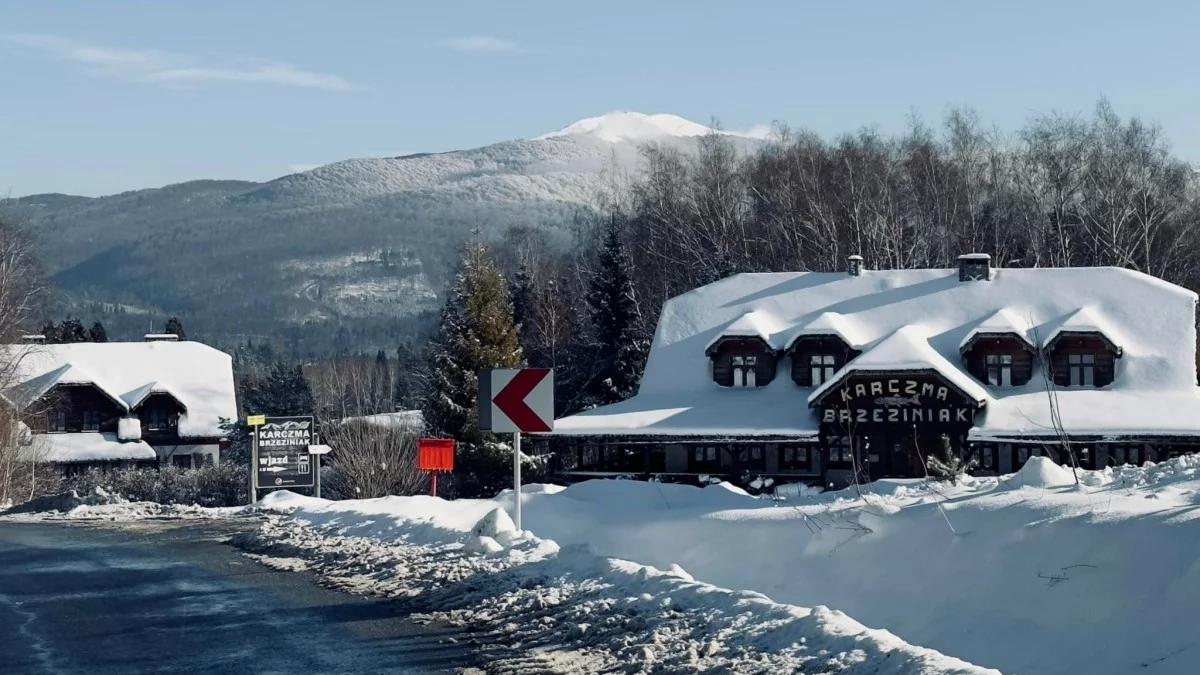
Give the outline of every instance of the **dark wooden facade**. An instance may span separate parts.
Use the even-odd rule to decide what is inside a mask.
[[[34,433],[99,431],[116,433],[119,419],[124,415],[124,408],[93,385],[59,385],[50,390],[35,404],[27,408],[23,420]]]
[[[1032,456],[1046,456],[1058,462],[1090,469],[1158,461],[1200,449],[1200,439],[1160,437],[1123,439],[1072,437],[1070,455],[1061,449],[1061,441],[1053,435],[1008,443],[967,441],[981,405],[935,371],[852,374],[816,402],[814,413],[820,421],[818,434],[812,438],[694,437],[623,436],[540,439],[537,446],[554,453],[553,468],[568,481],[600,476],[625,475],[689,481],[716,476],[746,485],[751,477],[769,476],[779,480],[839,485],[888,477],[924,477],[930,455],[950,452],[977,463],[976,473],[993,474],[1016,471]],[[979,333],[961,348],[963,368],[984,387],[1020,387],[1041,376],[1039,369],[1047,366],[1056,387],[1106,387],[1114,381],[1120,349],[1100,333],[1065,332],[1040,351],[1016,333]],[[762,338],[733,336],[717,341],[709,351],[714,381],[723,386],[765,386],[775,378],[779,357],[788,359],[791,378],[799,387],[814,387],[812,355],[832,356],[831,370],[837,372],[860,354],[835,335],[801,336],[782,353],[774,351]],[[735,383],[734,366],[737,357],[754,357],[755,381]]]
[[[832,357],[832,369],[834,373],[859,354],[851,349],[841,338],[834,336],[813,335],[798,337],[786,352],[790,360],[792,378],[798,385],[806,387],[814,386],[812,371],[813,365],[812,356]]]
[[[728,387],[739,386],[767,386],[775,377],[778,365],[778,355],[759,337],[727,337],[715,344],[709,351],[712,364],[713,380],[719,385]],[[752,368],[754,373],[753,385],[743,384],[748,381],[743,372],[743,379],[739,381],[735,375],[735,368]],[[734,363],[735,357],[743,359],[750,358],[754,360],[752,367]]]
[[[964,347],[963,358],[968,372],[984,385],[989,383],[989,365],[1002,368],[1006,363],[989,364],[988,357],[1007,357],[1012,361],[1008,364],[1011,375],[1011,386],[1020,386],[1029,382],[1033,377],[1035,364],[1035,355],[1032,347],[1018,336],[1010,334],[980,334]]]

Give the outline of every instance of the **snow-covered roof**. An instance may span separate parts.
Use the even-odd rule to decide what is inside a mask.
[[[1019,338],[1030,347],[1034,347],[1028,334],[1029,328],[1029,322],[1020,318],[1011,310],[1007,308],[1001,308],[985,318],[965,334],[959,346],[960,351],[964,349],[977,337],[981,335],[991,335],[1012,334]]]
[[[76,363],[65,363],[39,375],[19,382],[5,390],[5,398],[19,407],[23,407],[45,395],[56,386],[84,386],[89,385],[93,386],[110,399],[116,405],[127,410],[128,406],[119,393],[97,378],[90,370]],[[40,352],[46,349],[46,346],[38,346],[35,351]],[[15,379],[22,380],[24,375],[19,375]]]
[[[153,381],[140,386],[121,395],[130,410],[135,409],[152,394],[166,394],[177,400],[186,408],[182,400],[172,387],[164,383],[157,381]]]
[[[926,327],[918,325],[904,325],[880,341],[858,358],[851,360],[830,379],[809,394],[808,403],[812,405],[821,399],[825,393],[839,387],[846,378],[854,374],[876,372],[885,373],[934,371],[960,390],[966,396],[979,404],[986,402],[990,397],[986,389],[977,382],[973,377],[954,365],[930,345],[929,340],[932,336]]]
[[[862,330],[853,319],[837,312],[824,312],[795,329],[786,331],[787,336],[784,341],[789,348],[799,337],[833,335],[839,337],[849,346],[856,349],[866,343]]]
[[[1045,343],[1064,330],[1099,330],[1122,350],[1113,383],[1097,391],[1062,387],[1057,394],[1059,405],[1079,412],[1071,418],[1072,432],[1085,433],[1133,424],[1130,419],[1175,415],[1171,428],[1200,436],[1200,408],[1195,377],[1196,337],[1194,310],[1197,294],[1149,275],[1118,268],[997,268],[986,281],[958,281],[958,269],[863,270],[858,277],[840,273],[764,273],[736,275],[670,299],[663,308],[638,394],[630,400],[557,421],[554,434],[662,433],[704,435],[753,433],[756,426],[816,434],[818,417],[804,406],[813,390],[797,386],[788,374],[788,360],[781,359],[779,374],[765,387],[725,389],[713,383],[706,347],[748,312],[768,316],[783,328],[768,335],[768,343],[784,346],[811,325],[842,325],[848,342],[863,353],[847,367],[893,367],[904,364],[935,370],[973,397],[987,401],[976,419],[976,433],[1022,428],[1016,421],[1037,417],[1046,406],[1045,382],[1040,376],[1017,388],[986,387],[966,372],[959,350],[972,333],[1020,327],[1030,339]],[[1099,396],[1123,400],[1120,412],[1079,404]],[[1158,399],[1140,394],[1162,392]],[[1147,409],[1153,399],[1158,409]]]
[[[231,356],[197,341],[179,342],[122,342],[49,345],[4,345],[0,347],[19,357],[16,384],[3,392],[5,397],[23,407],[58,384],[93,384],[125,410],[130,410],[152,393],[159,391],[170,393],[185,409],[178,422],[178,434],[185,438],[209,438],[222,436],[226,433],[220,428],[221,418],[236,419],[237,413]]]
[[[723,339],[731,337],[759,337],[774,349],[781,349],[780,345],[776,344],[778,340],[773,341],[771,336],[778,336],[785,327],[781,321],[769,313],[761,310],[752,310],[736,318],[717,335],[715,335],[706,347],[706,351],[712,348]]]
[[[21,448],[21,459],[57,463],[129,460],[155,460],[157,456],[153,448],[143,441],[127,442],[120,442],[113,433],[84,432],[82,433],[55,433],[34,435],[31,445]]]
[[[1044,330],[1038,332],[1042,337],[1042,348],[1049,347],[1062,333],[1100,333],[1113,345],[1119,355],[1123,352],[1123,340],[1119,337],[1121,332],[1100,312],[1089,306],[1083,306],[1055,320],[1047,323]]]

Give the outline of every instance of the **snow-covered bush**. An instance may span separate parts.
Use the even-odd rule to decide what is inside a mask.
[[[92,470],[64,480],[64,488],[82,494],[92,494],[98,488],[132,501],[147,501],[165,504],[199,505],[208,507],[235,506],[247,503],[248,476],[246,467],[226,463],[194,469],[183,469],[171,466],[158,469],[129,469],[109,471]]]

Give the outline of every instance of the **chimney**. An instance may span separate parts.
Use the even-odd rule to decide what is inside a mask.
[[[959,266],[959,282],[972,281],[986,281],[990,279],[991,263],[991,258],[989,254],[983,253],[971,253],[958,256]]]
[[[148,334],[144,335],[144,342],[177,342],[179,339],[178,335],[171,333],[163,333],[161,334]]]
[[[45,344],[45,336],[40,334],[26,334],[21,336],[20,341],[26,344]]]
[[[855,277],[860,276],[863,265],[863,256],[856,254],[854,254],[847,257],[847,273],[851,276]]]

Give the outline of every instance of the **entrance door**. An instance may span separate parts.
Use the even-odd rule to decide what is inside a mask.
[[[912,470],[910,456],[914,454],[912,438],[908,435],[901,435],[890,439],[889,468],[889,475],[896,477],[912,477]]]

